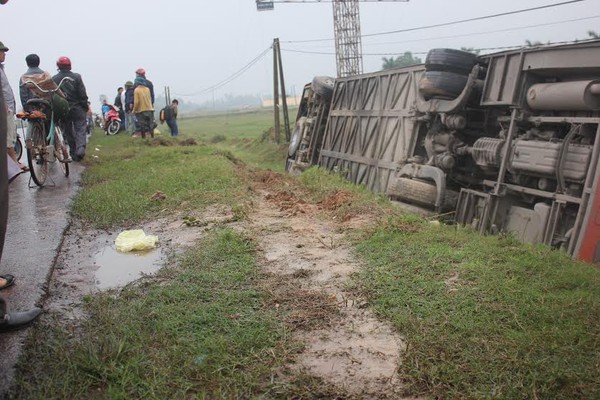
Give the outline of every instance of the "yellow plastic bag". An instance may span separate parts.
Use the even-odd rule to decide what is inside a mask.
[[[115,243],[117,251],[124,252],[147,250],[155,248],[158,242],[158,237],[153,235],[146,235],[142,229],[135,230],[127,230],[120,233],[116,238]]]

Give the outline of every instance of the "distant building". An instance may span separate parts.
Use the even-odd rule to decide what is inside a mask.
[[[287,96],[286,98],[288,107],[289,106],[297,106],[300,104],[301,96]],[[263,108],[272,107],[274,106],[273,98],[268,98],[264,99],[263,97],[262,102],[262,104],[261,104]],[[282,104],[282,100],[280,98],[280,104]]]

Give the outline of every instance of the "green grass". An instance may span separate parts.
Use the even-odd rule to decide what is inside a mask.
[[[233,139],[216,144],[214,146],[231,152],[238,158],[248,165],[256,168],[267,169],[283,173],[285,168],[285,157],[287,153],[287,144],[279,145],[268,140],[266,140],[262,139]]]
[[[407,341],[408,347],[400,372],[412,393],[425,393],[439,398],[564,399],[590,399],[600,397],[600,271],[590,266],[571,260],[563,253],[545,247],[524,245],[510,236],[481,236],[467,228],[435,227],[413,218],[393,220],[358,240],[356,251],[365,261],[366,267],[358,279],[378,314],[390,320]]]
[[[214,136],[221,135],[229,139],[233,138],[254,139],[271,129],[274,126],[273,109],[262,109],[260,110],[241,112],[231,112],[222,114],[210,115],[198,115],[182,116],[178,122],[180,129],[184,134],[202,138],[208,140]],[[295,115],[295,110],[290,110],[290,118]]]
[[[251,166],[269,169],[283,173],[287,151],[287,145],[285,141],[285,134],[282,125],[281,144],[274,143],[274,134],[273,130],[274,122],[272,109],[262,109],[257,111],[235,112],[224,114],[186,117],[180,121],[181,130],[187,135],[205,141],[210,144],[231,151],[235,156]],[[296,113],[296,109],[290,109],[289,113],[293,125],[293,119]],[[283,117],[280,122],[283,124]]]
[[[87,305],[89,318],[82,328],[77,328],[78,336],[67,330],[52,329],[52,323],[45,327],[46,336],[36,335],[32,338],[35,351],[21,362],[22,375],[36,378],[20,380],[14,397],[31,399],[102,398],[120,399],[251,398],[267,389],[271,371],[280,366],[281,361],[277,356],[282,350],[272,351],[282,344],[285,331],[273,309],[262,306],[266,295],[256,283],[260,278],[255,261],[254,243],[228,229],[213,232],[179,262],[178,266],[164,269],[139,287],[129,287],[116,296],[110,293],[94,296]]]

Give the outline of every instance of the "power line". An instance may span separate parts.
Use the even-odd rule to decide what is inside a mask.
[[[270,1],[268,0],[264,0],[264,2],[271,3],[331,3],[335,1],[337,0],[274,0]],[[410,0],[357,0],[360,2],[407,2]],[[262,1],[257,1],[260,2]]]
[[[181,96],[185,97],[190,96],[196,96],[207,93],[211,92],[224,86],[231,82],[240,76],[249,69],[255,64],[263,58],[272,48],[271,45],[262,52],[236,72],[219,82],[198,92],[187,94],[176,93],[177,96]]]
[[[501,50],[512,49],[524,48],[529,46],[521,44],[522,45],[506,46],[497,47],[477,48],[472,49],[478,51]],[[297,53],[309,54],[326,55],[335,55],[335,52],[324,52],[308,51],[293,49],[283,49],[282,47],[282,51]],[[569,41],[549,42],[539,46],[554,45],[566,44],[579,43],[583,43],[589,41],[596,40],[598,39],[585,39],[587,40]],[[400,53],[396,52],[394,53],[363,53],[363,55],[372,56],[395,56]],[[429,52],[425,51],[410,51],[411,54],[420,55],[425,55]]]
[[[475,32],[453,35],[429,37],[427,38],[409,39],[400,41],[382,42],[377,42],[365,43],[365,46],[380,46],[385,45],[409,43],[422,42],[434,40],[447,39],[475,36],[496,33],[515,31],[540,27],[556,25],[593,19],[600,18],[600,14],[587,17],[578,18],[566,20],[530,25],[521,26],[509,28],[487,31]],[[330,48],[330,45],[323,45],[319,46],[311,46],[312,48],[321,47]]]
[[[438,24],[420,27],[406,29],[393,31],[385,32],[363,35],[363,37],[377,36],[391,34],[396,33],[400,33],[418,30],[428,29],[438,27],[453,25],[487,19],[533,11],[565,5],[585,1],[583,0],[572,0],[564,2],[551,4],[549,5],[541,6],[518,10],[473,18]]]
[[[398,30],[362,35],[362,37],[369,37],[386,35],[398,33],[402,33],[428,29],[447,26],[488,19],[528,12],[571,4],[586,1],[584,0],[572,0],[568,1],[523,9],[489,15],[454,21],[450,22],[416,27]],[[286,41],[283,43],[307,43],[312,42],[333,41],[331,37],[326,39],[318,39],[294,41]]]
[[[388,42],[381,42],[367,43],[366,45],[370,46],[374,46],[405,43],[426,41],[440,39],[446,39],[463,37],[487,34],[505,32],[548,26],[580,21],[598,18],[600,18],[600,15],[596,15],[592,16],[567,20],[536,24],[510,28],[489,31],[477,32],[454,35],[430,37],[430,38],[413,39],[400,41]]]

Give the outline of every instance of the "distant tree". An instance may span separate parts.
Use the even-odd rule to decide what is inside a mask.
[[[412,52],[407,51],[403,55],[395,57],[389,57],[391,58],[383,57],[382,60],[383,60],[382,69],[384,70],[406,66],[412,65],[421,64],[422,62],[421,58],[413,56]]]
[[[599,34],[592,30],[589,30],[587,33],[590,38],[595,39],[600,39],[600,34]]]
[[[543,45],[543,43],[539,41],[535,41],[535,42],[529,40],[525,40],[526,45],[527,47],[531,47]]]
[[[476,49],[471,47],[467,48],[468,47],[461,47],[460,50],[472,53],[478,55],[479,55],[481,50],[480,49]]]

